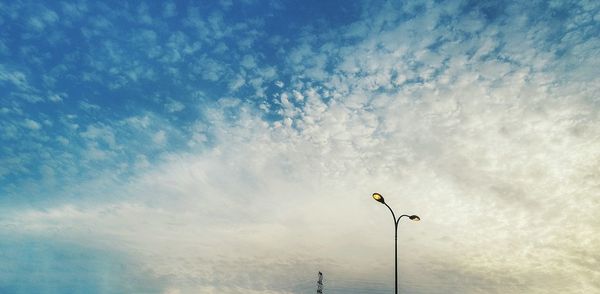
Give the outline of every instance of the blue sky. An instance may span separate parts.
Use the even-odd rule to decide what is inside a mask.
[[[600,201],[600,128],[598,95],[600,84],[600,5],[592,1],[477,2],[473,1],[246,1],[186,2],[0,1],[0,290],[10,293],[304,293],[314,290],[317,271],[325,272],[327,293],[383,293],[393,288],[393,234],[387,211],[370,198],[371,192],[380,191],[399,213],[420,213],[423,222],[401,224],[401,289],[406,293],[591,293],[600,291],[599,217]]]
[[[3,16],[2,49],[3,56],[2,79],[4,92],[3,113],[9,120],[4,124],[6,132],[2,139],[20,144],[4,144],[7,155],[3,162],[3,192],[12,193],[23,188],[18,182],[40,182],[52,175],[55,187],[63,187],[63,180],[78,182],[99,172],[117,169],[127,175],[140,158],[155,162],[163,151],[184,151],[212,144],[210,138],[194,142],[194,127],[200,123],[211,124],[202,110],[222,99],[240,100],[255,108],[263,103],[272,109],[261,116],[269,120],[281,119],[275,102],[276,80],[288,80],[292,73],[284,71],[284,51],[294,46],[306,26],[312,25],[315,36],[326,27],[328,22],[344,23],[358,16],[358,9],[349,7],[342,10],[349,12],[331,19],[327,18],[340,6],[335,2],[320,4],[316,1],[311,5],[276,5],[217,3],[198,5],[171,2],[147,4],[99,3],[6,3]],[[30,131],[22,134],[17,126]],[[236,111],[232,110],[227,114],[235,117]],[[43,169],[39,166],[40,161],[46,163]],[[20,124],[12,124],[20,118]],[[40,189],[48,190],[44,184]]]

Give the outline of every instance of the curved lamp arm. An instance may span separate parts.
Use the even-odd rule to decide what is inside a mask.
[[[392,214],[395,225],[396,227],[397,225],[399,220],[402,216],[397,219],[396,220],[395,214],[393,210],[391,208],[387,203],[383,203],[390,211]]]
[[[420,217],[416,215],[401,215],[398,219],[398,223],[399,222],[400,218],[404,217],[408,217],[411,220],[416,221],[420,221]]]

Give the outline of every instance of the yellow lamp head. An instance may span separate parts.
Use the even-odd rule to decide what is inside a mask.
[[[373,193],[372,195],[373,199],[383,204],[384,203],[385,203],[384,199],[382,195],[378,193]]]

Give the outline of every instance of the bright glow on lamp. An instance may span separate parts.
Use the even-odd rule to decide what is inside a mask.
[[[382,195],[378,193],[373,193],[372,195],[373,199],[381,203],[385,203],[384,199]]]

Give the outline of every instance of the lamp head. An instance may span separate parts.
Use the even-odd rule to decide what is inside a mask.
[[[409,216],[409,220],[410,219],[414,221],[420,221],[420,217],[416,215],[413,215]]]
[[[385,203],[384,199],[382,195],[378,193],[373,193],[372,195],[373,199],[383,204]]]

